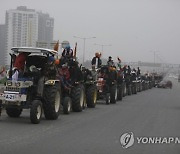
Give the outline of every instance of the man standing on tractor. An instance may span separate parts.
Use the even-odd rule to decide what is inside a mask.
[[[73,57],[73,51],[70,46],[71,45],[67,45],[64,49],[62,53],[63,58],[64,57],[68,57],[69,58]]]
[[[132,80],[136,80],[137,74],[137,72],[135,68],[133,68],[133,70],[131,72]]]
[[[63,87],[67,90],[71,90],[69,89],[72,88],[71,81],[70,68],[74,63],[73,59],[74,61],[73,48],[72,50],[69,44],[67,44],[64,49],[62,53],[61,59],[60,60],[60,64],[58,64],[58,74],[59,72],[58,78],[59,78],[61,82]]]
[[[91,64],[95,66],[96,70],[98,67],[99,69],[102,63],[101,58],[100,60],[101,54],[97,52],[95,54],[95,58],[94,56],[91,62]]]
[[[109,56],[107,63],[108,66],[115,66],[115,65],[111,56]]]
[[[137,69],[137,76],[140,76],[141,72],[139,66]]]
[[[118,64],[117,64],[120,70],[122,69],[121,66],[121,60],[118,56],[117,58],[118,60]]]
[[[130,76],[131,73],[131,68],[128,64],[128,68],[127,71]]]
[[[122,68],[121,64],[121,60],[118,56],[117,58],[118,60],[118,64],[117,65],[119,69],[118,72],[118,76],[121,78],[123,78],[124,74],[124,69],[125,67]]]

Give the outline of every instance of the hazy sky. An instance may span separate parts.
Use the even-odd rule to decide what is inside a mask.
[[[93,44],[103,44],[107,45],[110,44],[113,46],[105,46],[102,54],[104,58],[108,57],[110,54],[115,60],[118,55],[124,61],[146,61],[153,62],[153,52],[149,51],[157,51],[156,62],[180,63],[180,0],[0,0],[0,24],[5,23],[5,10],[14,9],[18,6],[26,6],[29,8],[45,13],[49,13],[49,15],[55,19],[54,39],[62,41],[66,40],[70,41],[72,47],[74,47],[75,42],[78,41],[78,46],[80,58],[82,57],[83,47],[83,40],[74,38],[72,36],[85,37],[97,37],[94,39],[86,39],[86,53],[85,55],[86,59],[91,58],[96,50],[101,50],[101,46],[97,46]]]

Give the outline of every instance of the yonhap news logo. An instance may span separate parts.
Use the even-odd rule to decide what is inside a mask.
[[[165,144],[180,144],[180,137],[135,137],[133,132],[129,132],[122,134],[120,137],[120,143],[123,148],[125,148],[125,149],[130,147],[133,146],[134,143],[141,144],[162,144],[160,145]]]
[[[133,145],[134,143],[134,136],[132,132],[127,132],[129,133],[124,133],[120,138],[120,142],[123,148],[127,148]]]

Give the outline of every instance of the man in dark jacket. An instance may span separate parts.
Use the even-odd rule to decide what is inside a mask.
[[[107,63],[108,66],[115,66],[115,65],[111,56],[109,56]]]
[[[137,76],[140,76],[141,74],[140,68],[138,66],[137,71]]]
[[[71,45],[67,45],[64,49],[62,53],[61,60],[60,61],[60,65],[62,65],[66,63],[70,64],[69,63],[73,60],[73,51],[70,46]]]
[[[94,56],[91,62],[91,64],[95,66],[95,68],[99,68],[100,67],[102,63],[101,58],[100,60],[101,54],[97,52],[95,54],[95,58]]]

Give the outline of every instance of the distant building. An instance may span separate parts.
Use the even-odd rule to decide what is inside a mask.
[[[5,65],[5,59],[4,56],[5,58],[6,48],[6,28],[5,23],[4,25],[0,25],[0,65]]]
[[[49,44],[53,42],[54,19],[49,16],[48,14],[44,14],[40,12],[37,12],[33,9],[29,9],[25,6],[20,6],[16,9],[8,10],[6,13],[6,37],[7,35],[6,43],[6,47],[5,64],[9,65],[10,61],[10,58],[9,53],[12,47],[26,46],[31,47],[36,47],[38,41],[39,42],[44,42],[49,43]]]
[[[42,48],[54,49],[55,43],[56,45],[57,41],[53,41],[48,43],[46,42],[37,41],[36,43],[36,47],[41,48]]]
[[[53,42],[53,36],[54,24],[54,20],[53,18],[48,15],[50,14],[46,14],[39,12],[38,13],[38,42],[44,42],[49,43]]]
[[[27,9],[27,7],[23,6],[19,6],[21,7],[17,7],[17,9],[13,10],[8,10],[6,13],[6,17],[7,35],[7,50],[6,54],[8,55],[5,60],[6,64],[9,64],[10,60],[9,54],[11,47],[16,46],[35,46],[38,38],[38,14],[32,9]]]

